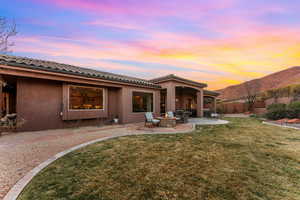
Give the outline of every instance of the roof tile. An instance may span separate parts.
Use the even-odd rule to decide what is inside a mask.
[[[101,79],[119,82],[134,84],[140,86],[155,88],[160,88],[160,86],[147,80],[133,77],[127,76],[106,72],[85,68],[80,67],[67,64],[63,64],[55,62],[35,59],[23,57],[12,56],[0,54],[0,64],[4,65],[20,67],[25,68],[29,68],[39,70],[49,71],[53,71],[61,73],[69,73],[80,76],[91,77],[95,77]]]

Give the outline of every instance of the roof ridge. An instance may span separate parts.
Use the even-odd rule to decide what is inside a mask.
[[[175,79],[191,83],[191,84],[195,84],[200,86],[203,87],[207,87],[207,84],[199,82],[192,80],[177,76],[178,75],[172,74],[170,74],[156,78],[148,80],[153,83],[156,83],[164,81],[171,79]]]

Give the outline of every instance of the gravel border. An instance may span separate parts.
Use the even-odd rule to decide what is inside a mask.
[[[118,134],[101,138],[94,140],[78,145],[66,150],[59,153],[51,157],[47,160],[43,162],[29,172],[14,185],[5,196],[3,200],[16,200],[23,190],[36,175],[45,168],[56,160],[60,158],[69,153],[89,145],[102,141],[115,138],[124,136],[137,135],[147,135],[168,134],[182,134],[191,132],[195,130],[196,125],[194,123],[191,130],[180,131],[172,133],[159,132],[155,133],[144,133],[140,134],[140,133],[119,134]]]
[[[300,130],[300,128],[295,127],[286,125],[282,125],[270,122],[263,121],[262,124],[270,125],[279,127],[284,128],[289,128],[293,129]]]

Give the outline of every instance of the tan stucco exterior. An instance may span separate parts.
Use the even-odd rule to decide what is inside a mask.
[[[0,65],[0,77],[4,82],[7,77],[16,80],[16,112],[18,116],[26,120],[26,124],[18,130],[27,131],[49,129],[65,128],[86,125],[97,125],[110,122],[113,118],[118,117],[121,123],[127,123],[140,122],[144,121],[144,112],[133,112],[132,99],[132,94],[134,91],[139,92],[153,93],[153,111],[156,116],[161,114],[160,106],[161,94],[161,90],[166,90],[166,111],[176,111],[176,108],[184,109],[187,104],[188,99],[192,99],[192,103],[197,111],[197,117],[203,117],[203,99],[204,91],[203,86],[190,83],[178,80],[169,80],[156,83],[159,87],[153,88],[142,85],[127,83],[119,83],[112,81],[86,77],[82,77],[73,75],[22,68],[12,66]],[[68,89],[70,85],[75,85],[82,86],[103,88],[104,94],[104,109],[100,110],[88,110],[76,111],[68,109]],[[180,94],[176,93],[176,88],[193,90],[193,94]],[[0,99],[0,105],[4,104],[1,97]],[[0,92],[0,97],[2,94],[2,86]],[[175,102],[177,97],[179,102]]]

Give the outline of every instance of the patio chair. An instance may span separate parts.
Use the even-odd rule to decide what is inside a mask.
[[[177,122],[182,123],[187,123],[189,115],[188,113],[182,110],[178,110],[175,112],[175,116],[173,112],[171,112],[171,111],[167,113],[169,117],[175,117]]]
[[[168,117],[171,118],[176,118],[176,121],[180,120],[180,118],[175,116],[173,112],[172,111],[168,111],[167,114]]]
[[[155,125],[156,126],[158,126],[160,122],[160,121],[159,119],[155,119],[153,116],[153,113],[151,112],[146,112],[145,115],[145,126],[152,127]]]

